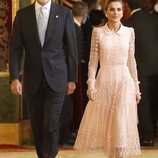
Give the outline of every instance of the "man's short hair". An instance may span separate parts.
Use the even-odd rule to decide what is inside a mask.
[[[87,13],[88,9],[88,7],[86,3],[84,2],[77,2],[75,3],[74,4],[72,10],[73,15],[76,16],[83,16]]]
[[[98,0],[83,0],[84,2],[88,4],[88,6],[94,4],[96,4]]]
[[[137,9],[141,7],[141,1],[143,0],[127,0],[128,5],[131,10]]]

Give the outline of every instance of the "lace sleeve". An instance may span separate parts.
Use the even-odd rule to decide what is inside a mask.
[[[131,28],[131,36],[129,46],[128,61],[128,67],[131,75],[135,83],[136,89],[136,94],[141,94],[140,92],[139,85],[140,81],[139,83],[138,79],[136,62],[134,54],[135,50],[135,37],[134,30],[135,29]]]
[[[99,44],[99,40],[98,35],[95,27],[92,32],[91,44],[90,57],[89,63],[88,66],[88,78],[87,82],[88,86],[88,90],[95,90],[95,78],[97,70],[98,64]]]

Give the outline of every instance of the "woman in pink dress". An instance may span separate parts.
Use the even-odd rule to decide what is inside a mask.
[[[138,132],[137,127],[138,120],[137,119],[137,104],[141,98],[139,88],[139,82],[137,76],[136,64],[134,56],[134,50],[135,36],[133,28],[129,28],[122,25],[120,21],[123,15],[123,4],[122,0],[109,0],[105,7],[105,13],[109,21],[102,27],[93,29],[91,44],[91,48],[89,65],[88,88],[87,92],[89,99],[84,115],[82,119],[76,140],[74,148],[78,150],[82,150],[86,151],[91,150],[103,150],[107,154],[109,158],[121,158],[133,156],[140,155],[140,148]],[[98,66],[98,62],[101,65],[97,74]]]

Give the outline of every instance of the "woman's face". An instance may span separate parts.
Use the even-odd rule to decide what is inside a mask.
[[[113,23],[119,22],[120,22],[120,21],[123,16],[123,4],[120,2],[111,2],[108,6],[106,12],[106,17],[107,17],[109,22],[115,22]]]

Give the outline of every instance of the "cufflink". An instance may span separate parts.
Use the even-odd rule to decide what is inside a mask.
[[[58,15],[56,15],[56,18],[58,18]]]

